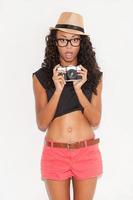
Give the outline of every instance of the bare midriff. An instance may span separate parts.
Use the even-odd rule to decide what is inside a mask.
[[[80,110],[77,110],[63,115],[55,118],[50,124],[47,130],[46,135],[47,139],[57,142],[73,143],[74,142],[93,138],[95,134],[94,133],[91,126],[88,121]]]

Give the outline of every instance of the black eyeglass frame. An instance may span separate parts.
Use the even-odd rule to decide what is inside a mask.
[[[72,40],[76,39],[80,40],[81,43],[82,38],[74,38],[70,39],[62,38],[56,38],[55,40],[57,43],[59,47],[66,47],[68,44],[69,41],[71,44],[71,46],[77,47],[80,46],[80,42],[79,45],[74,46],[76,45],[72,45],[71,39]],[[67,42],[65,46],[60,46],[58,42],[60,40],[66,40]]]

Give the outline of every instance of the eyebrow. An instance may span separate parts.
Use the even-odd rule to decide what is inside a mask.
[[[64,35],[59,35],[65,37],[66,38],[68,37]],[[76,35],[71,36],[74,37],[74,36],[77,37],[79,36]]]

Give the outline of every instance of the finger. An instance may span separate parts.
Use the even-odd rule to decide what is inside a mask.
[[[57,68],[61,65],[59,64],[58,64],[54,67]]]
[[[78,75],[84,74],[83,75],[87,76],[87,72],[85,71],[80,71],[79,70]]]
[[[59,81],[61,84],[65,84],[63,79],[61,78],[60,77]]]
[[[53,72],[56,72],[58,67],[61,65],[57,64],[53,69]]]
[[[63,77],[62,76],[58,76],[58,80],[61,80],[64,84],[65,82],[65,81]]]
[[[79,66],[83,71],[87,71],[87,69],[81,65]]]
[[[81,78],[85,80],[86,78],[87,80],[87,75],[85,73],[83,74],[79,74],[83,77]]]
[[[62,75],[59,75],[58,72],[55,72],[54,75],[55,79],[58,79],[62,77]]]
[[[64,84],[66,84],[66,82],[63,76],[61,77]]]
[[[83,76],[84,78],[84,74],[80,74],[82,78]]]
[[[86,80],[86,76],[84,74],[80,74],[82,78],[78,80],[82,81]]]
[[[58,71],[56,72],[58,72],[58,76],[63,76],[62,72]]]
[[[85,74],[87,72],[83,71],[79,71],[76,73],[81,74]]]
[[[57,69],[56,67],[56,71],[53,73],[57,76],[61,76],[61,74]]]

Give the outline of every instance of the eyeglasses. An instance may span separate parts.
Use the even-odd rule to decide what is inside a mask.
[[[67,46],[68,44],[68,42],[70,42],[72,46],[77,47],[80,45],[81,38],[65,39],[63,38],[60,38],[56,39],[58,46],[63,47]]]

